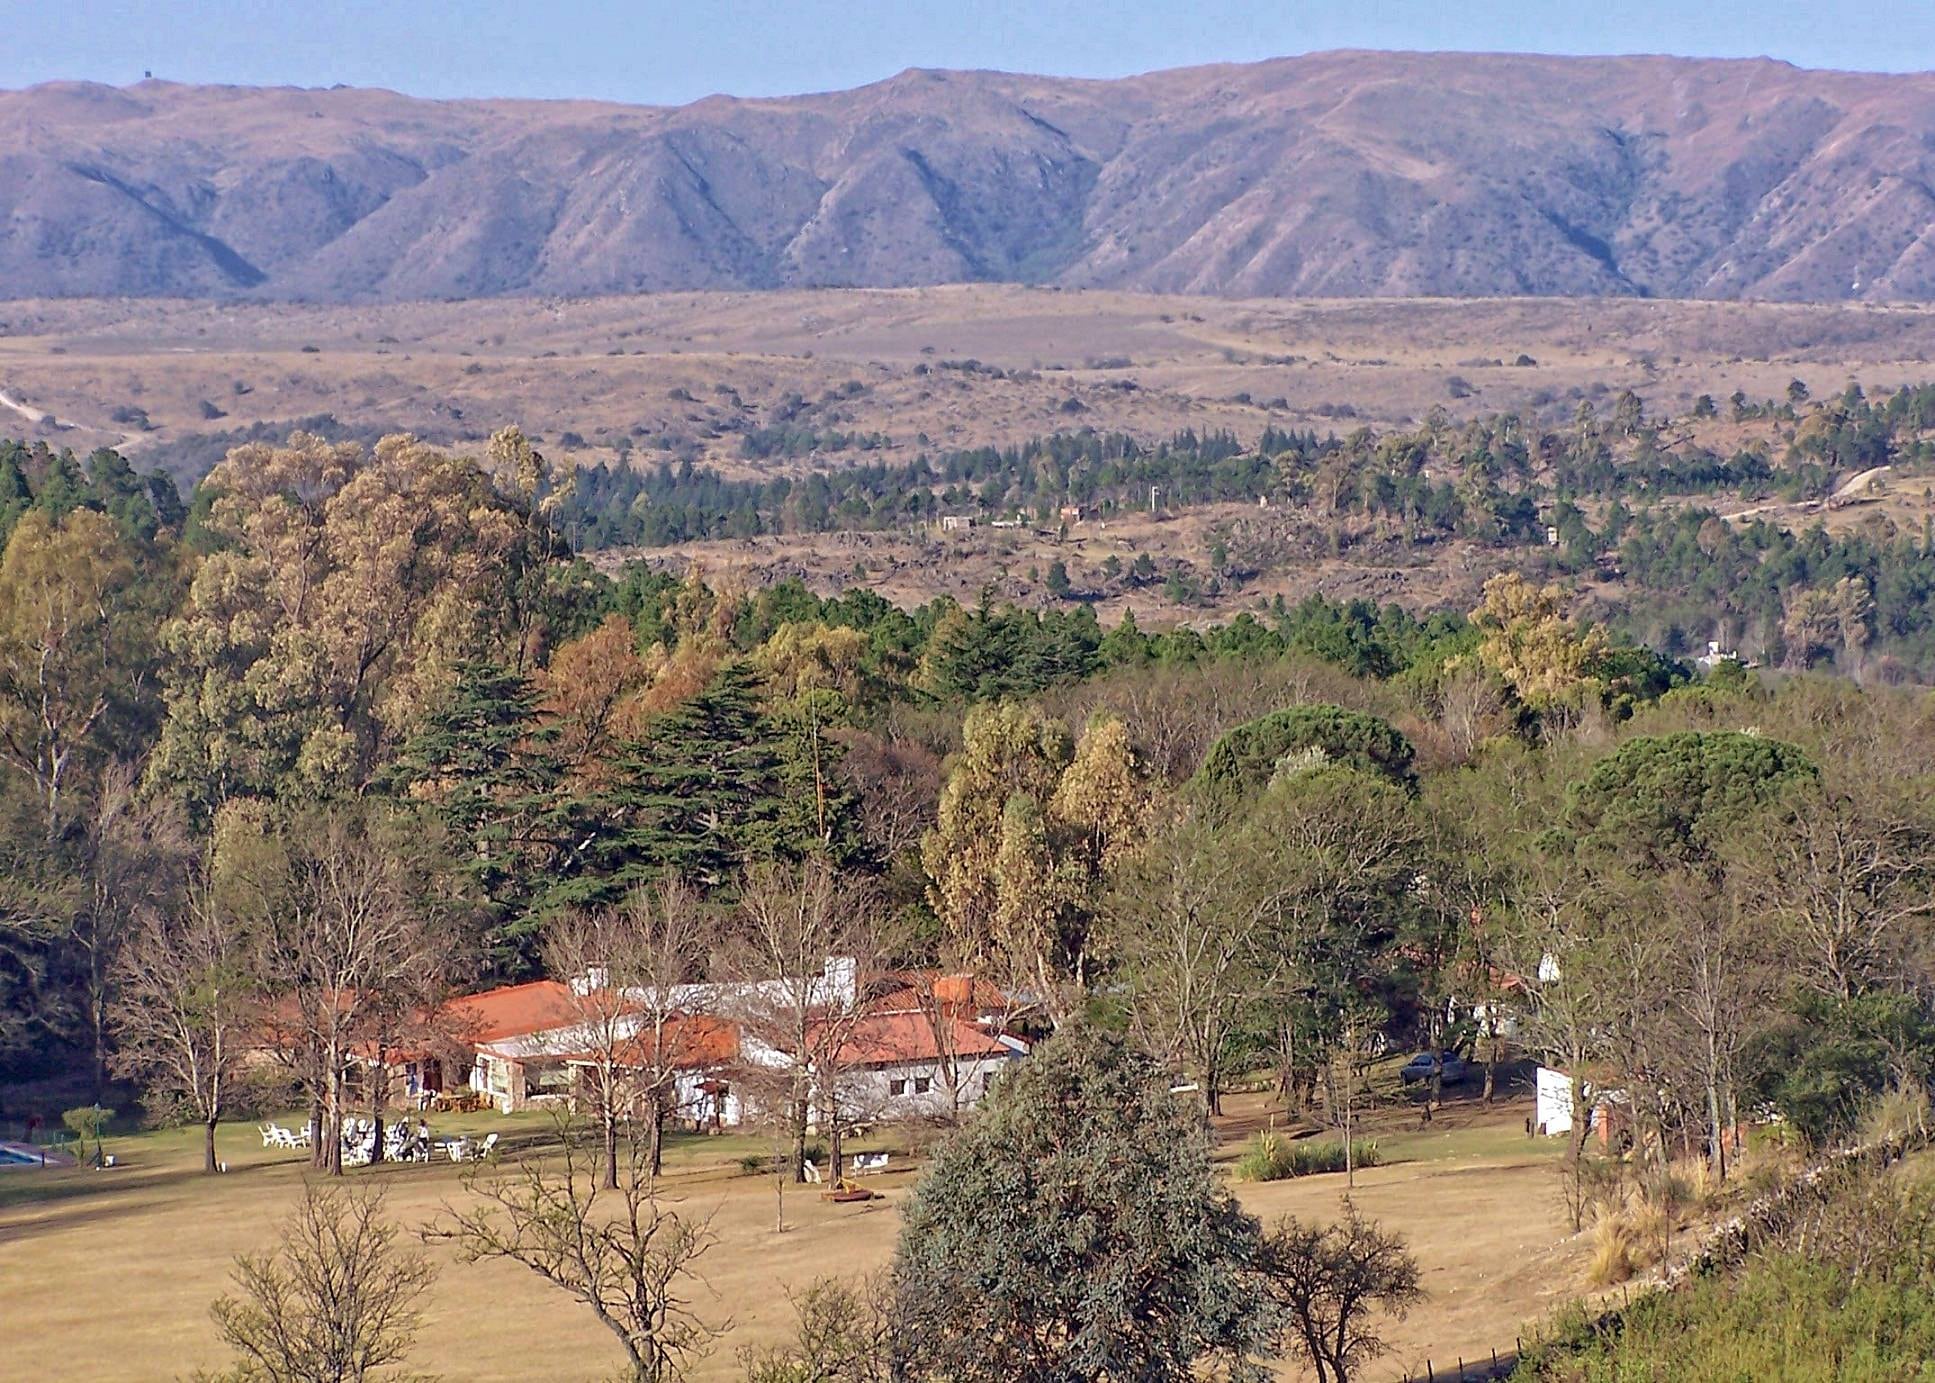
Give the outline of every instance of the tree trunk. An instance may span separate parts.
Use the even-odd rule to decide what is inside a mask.
[[[662,1174],[664,1128],[667,1115],[664,1099],[654,1091],[650,1116],[649,1143],[649,1165],[651,1177],[656,1178]]]
[[[1710,1039],[1707,1047],[1709,1056],[1705,1090],[1709,1131],[1709,1158],[1717,1180],[1724,1182],[1727,1172],[1726,1154],[1724,1144],[1724,1129],[1717,1068],[1717,1054]]]
[[[604,1187],[608,1190],[618,1190],[618,1123],[613,1092],[608,1085],[602,1093],[602,1128],[604,1163]]]
[[[108,1047],[106,986],[104,977],[97,974],[90,979],[90,997],[93,1068],[92,1072],[93,1104],[104,1105],[108,1075],[107,1047]],[[90,958],[90,966],[99,971],[99,939],[97,935],[94,951]]]
[[[1353,1058],[1355,1048],[1354,1023],[1347,1026],[1346,1033],[1347,1046],[1344,1055],[1343,1128],[1343,1147],[1345,1163],[1347,1192],[1355,1187],[1355,1169],[1351,1119],[1354,1090]]]
[[[344,1074],[332,1048],[325,1109],[325,1137],[327,1145],[325,1166],[329,1175],[340,1177],[343,1173],[343,1150],[342,1145],[345,1121],[344,1098]]]
[[[824,1098],[824,1114],[828,1136],[829,1170],[831,1177],[836,1180],[839,1176],[842,1163],[843,1131],[836,1093],[829,1082]]]
[[[1489,1010],[1493,1005],[1488,1007],[1488,1013],[1486,1022],[1487,1046],[1482,1094],[1482,1103],[1488,1106],[1493,1102],[1495,1091],[1496,1068],[1501,1046],[1496,1015]]]
[[[1590,1112],[1585,1106],[1584,1081],[1578,1074],[1579,1060],[1575,1057],[1569,1073],[1569,1087],[1571,1106],[1571,1120],[1568,1132],[1568,1166],[1570,1175],[1576,1179],[1582,1175],[1582,1165],[1587,1127]],[[1582,1229],[1584,1208],[1582,1195],[1574,1194],[1569,1205],[1571,1229],[1575,1234]]]
[[[326,1120],[322,1090],[313,1087],[310,1092],[309,1124],[312,1168],[320,1170],[326,1166]]]
[[[805,1184],[806,1179],[805,1164],[806,1160],[808,1129],[808,1105],[806,1099],[795,1100],[792,1112],[793,1128],[792,1172],[795,1183]]]
[[[205,1174],[216,1174],[219,1170],[216,1151],[216,1135],[218,1116],[212,1114],[205,1119],[204,1130]]]
[[[370,1067],[366,1078],[370,1080],[370,1109],[373,1132],[373,1143],[371,1157],[371,1165],[382,1161],[384,1156],[384,1121],[382,1117],[383,1093],[387,1083],[386,1068]]]

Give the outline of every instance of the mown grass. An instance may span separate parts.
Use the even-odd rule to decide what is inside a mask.
[[[222,1128],[217,1146],[230,1174],[202,1176],[198,1129],[169,1129],[107,1139],[119,1163],[114,1170],[0,1173],[0,1242],[6,1246],[0,1332],[12,1359],[77,1361],[81,1376],[113,1383],[185,1376],[226,1362],[207,1308],[226,1289],[235,1255],[270,1248],[311,1173],[305,1153],[263,1148],[254,1124]],[[775,1343],[795,1325],[787,1295],[822,1277],[860,1278],[889,1262],[901,1224],[898,1210],[920,1167],[908,1154],[926,1140],[921,1130],[880,1128],[848,1150],[891,1152],[890,1172],[865,1177],[885,1198],[854,1206],[823,1202],[816,1192],[741,1173],[739,1157],[772,1152],[771,1134],[671,1135],[667,1149],[666,1203],[677,1212],[706,1219],[717,1239],[689,1292],[698,1312],[732,1332],[693,1372],[694,1383],[743,1379],[734,1350]],[[1399,1358],[1488,1348],[1546,1309],[1551,1282],[1573,1277],[1575,1253],[1562,1230],[1547,1168],[1522,1156],[1522,1136],[1512,1156],[1379,1167],[1360,1177],[1352,1202],[1406,1238],[1426,1268],[1433,1308],[1392,1327]],[[467,1383],[564,1383],[614,1375],[622,1360],[591,1314],[523,1270],[499,1263],[464,1264],[447,1244],[424,1247],[440,1271],[425,1303],[425,1326],[410,1367]],[[465,1168],[438,1161],[352,1170],[349,1181],[384,1187],[387,1214],[409,1234],[466,1204]],[[1337,1214],[1342,1177],[1309,1177],[1234,1188],[1244,1207],[1266,1221],[1287,1213],[1324,1223]],[[439,1136],[499,1131],[508,1158],[539,1156],[550,1129],[545,1115],[431,1117]],[[1471,1141],[1463,1135],[1440,1148],[1464,1153]],[[1518,1113],[1495,1115],[1515,1127]]]

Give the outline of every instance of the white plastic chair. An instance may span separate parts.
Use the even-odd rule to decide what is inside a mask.
[[[475,1160],[486,1160],[492,1157],[499,1139],[499,1134],[495,1132],[490,1132],[483,1141],[481,1145],[473,1155]]]

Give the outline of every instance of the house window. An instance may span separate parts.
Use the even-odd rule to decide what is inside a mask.
[[[908,1080],[895,1078],[889,1080],[889,1095],[894,1096],[901,1096],[907,1094]]]
[[[929,1092],[931,1088],[931,1078],[923,1076],[914,1078],[913,1082],[914,1094],[924,1094]]]

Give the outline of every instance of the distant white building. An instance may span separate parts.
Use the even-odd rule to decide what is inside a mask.
[[[1747,661],[1736,651],[1723,648],[1718,640],[1708,640],[1705,654],[1696,656],[1693,661],[1702,671],[1710,672],[1723,662],[1736,662],[1748,667]]]
[[[1580,1089],[1586,1105],[1587,1136],[1598,1140],[1602,1147],[1610,1149],[1630,1143],[1633,1127],[1630,1097],[1623,1090],[1601,1089],[1584,1080]],[[1570,1074],[1564,1070],[1540,1065],[1536,1074],[1535,1131],[1553,1137],[1570,1135],[1576,1119]]]
[[[1572,1127],[1573,1113],[1571,1078],[1567,1072],[1541,1065],[1536,1072],[1535,1128],[1547,1136],[1558,1136],[1568,1133]]]

